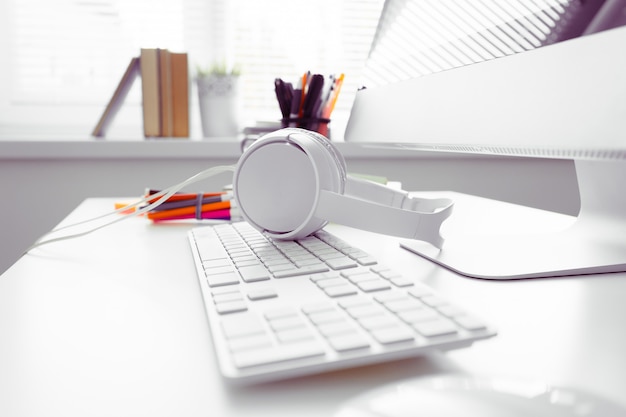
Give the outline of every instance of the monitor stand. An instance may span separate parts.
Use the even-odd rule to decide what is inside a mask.
[[[401,241],[402,247],[456,272],[470,277],[490,279],[512,279],[562,276],[626,271],[626,160],[575,160],[580,195],[581,207],[578,217],[574,217],[462,194],[453,196],[455,203],[454,212],[442,227],[442,234],[446,240],[441,250],[421,241]]]

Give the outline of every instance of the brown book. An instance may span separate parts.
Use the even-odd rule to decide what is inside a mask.
[[[171,85],[173,132],[172,136],[177,137],[189,137],[189,86],[188,55],[185,53],[170,53],[171,73]]]
[[[135,57],[131,59],[131,60],[124,74],[105,109],[100,119],[92,133],[93,137],[104,137],[109,127],[123,103],[139,73],[140,63],[139,58]]]
[[[172,89],[172,72],[171,53],[166,49],[158,49],[159,60],[160,96],[161,127],[160,132],[160,136],[167,137],[173,136],[173,112]]]
[[[140,58],[140,69],[142,81],[142,98],[143,116],[144,136],[149,137],[156,137],[161,136],[161,114],[160,95],[159,54],[157,49],[150,49],[142,48]]]

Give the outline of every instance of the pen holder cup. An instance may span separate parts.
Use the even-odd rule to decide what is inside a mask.
[[[283,128],[288,127],[296,127],[318,132],[330,140],[328,123],[329,124],[331,120],[327,118],[303,118],[297,117],[295,118],[285,118],[281,119],[281,125]]]

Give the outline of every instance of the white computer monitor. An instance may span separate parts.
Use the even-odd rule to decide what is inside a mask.
[[[581,207],[575,222],[563,230],[484,237],[464,235],[463,239],[448,239],[440,251],[420,242],[403,242],[403,247],[462,274],[474,277],[501,279],[542,277],[626,271],[626,27],[622,26],[559,41],[524,52],[361,90],[357,94],[346,131],[346,141],[362,142],[374,147],[400,148],[406,151],[446,152],[510,156],[522,158],[570,159],[574,161],[579,188]]]

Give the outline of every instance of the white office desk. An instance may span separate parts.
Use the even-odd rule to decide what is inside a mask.
[[[194,223],[153,225],[144,219],[133,218],[87,236],[38,248],[22,258],[0,277],[0,416],[153,416],[329,416],[347,398],[371,388],[406,378],[446,372],[460,372],[537,380],[594,392],[626,406],[626,274],[498,282],[463,278],[399,248],[395,239],[333,225],[327,226],[332,232],[369,251],[387,263],[394,263],[406,274],[435,288],[447,297],[490,321],[499,329],[499,335],[465,349],[391,363],[248,387],[227,386],[218,374],[202,302],[185,233]],[[88,199],[64,221],[74,222],[110,210],[114,201],[110,199]]]

